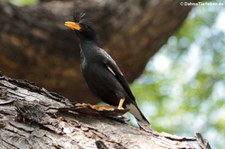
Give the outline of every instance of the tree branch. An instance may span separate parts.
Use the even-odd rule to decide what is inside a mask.
[[[109,117],[110,114],[114,117],[122,114],[126,111],[95,111],[89,109],[88,106],[75,105],[70,103],[68,99],[55,93],[49,92],[43,88],[40,88],[28,82],[20,80],[16,80],[0,75],[0,149],[15,148],[19,149],[32,148],[47,148],[52,149],[59,148],[63,149],[84,148],[97,148],[101,149],[114,148],[126,148],[130,149],[137,148],[159,149],[170,148],[185,148],[192,149],[197,148],[187,142],[192,141],[196,141],[196,139],[192,137],[180,137],[164,133],[160,133],[153,131],[149,133],[141,130],[140,129],[129,125],[123,122],[119,122]],[[105,112],[110,113],[104,116]]]

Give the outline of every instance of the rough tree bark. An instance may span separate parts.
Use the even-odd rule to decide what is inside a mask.
[[[147,62],[151,56],[155,54],[158,50],[177,29],[185,19],[192,7],[180,7],[181,0],[128,0],[124,1],[116,0],[109,0],[101,1],[97,0],[55,1],[44,0],[36,6],[22,7],[16,7],[0,2],[0,22],[1,26],[0,33],[0,67],[1,71],[10,76],[17,78],[26,79],[38,83],[39,85],[62,94],[71,99],[93,99],[90,94],[81,76],[79,66],[79,51],[77,41],[73,32],[64,27],[64,22],[72,19],[73,11],[82,11],[87,13],[90,18],[92,18],[94,27],[97,31],[100,43],[116,60],[130,83],[141,74]]]
[[[97,148],[100,149],[121,149],[125,148],[130,149],[161,149],[170,148],[195,149],[197,145],[190,145],[188,141],[198,142],[199,146],[203,149],[210,149],[209,143],[202,138],[200,134],[197,134],[197,140],[193,137],[180,137],[164,133],[159,133],[154,131],[150,132],[145,132],[122,122],[119,122],[111,118],[126,112],[125,110],[105,111],[96,111],[87,106],[72,105],[68,99],[55,93],[49,92],[43,88],[40,88],[26,81],[16,80],[0,75],[0,149],[28,149],[32,148],[39,149],[82,149],[80,148],[91,149]]]

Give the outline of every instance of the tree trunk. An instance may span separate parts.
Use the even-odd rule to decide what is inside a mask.
[[[0,22],[1,26],[0,35],[0,70],[9,76],[33,81],[51,90],[62,94],[70,99],[93,99],[81,76],[79,65],[80,64],[78,43],[75,34],[64,26],[64,22],[72,19],[74,11],[79,11],[86,12],[89,17],[93,20],[93,24],[98,34],[98,38],[100,43],[112,56],[118,63],[125,75],[128,81],[131,82],[141,74],[150,57],[154,55],[173,33],[175,32],[185,19],[192,7],[184,7],[180,6],[181,0],[128,0],[124,1],[116,0],[109,0],[101,1],[97,0],[73,1],[52,1],[44,0],[36,6],[22,7],[16,7],[0,2]],[[94,102],[93,100],[87,102]]]
[[[83,148],[88,149],[92,149],[96,148],[101,149],[121,149],[125,148],[130,149],[158,149],[173,148],[194,149],[194,146],[189,144],[189,141],[196,141],[196,139],[192,137],[180,137],[164,133],[159,133],[154,131],[146,132],[135,127],[129,125],[121,121],[121,116],[119,123],[117,116],[123,114],[127,110],[99,111],[93,109],[88,105],[71,104],[68,99],[55,93],[49,92],[43,88],[40,88],[26,81],[16,80],[0,75],[0,149],[28,149],[32,148],[43,149],[79,149]],[[210,148],[209,144],[198,134],[197,140],[202,148],[206,149]]]

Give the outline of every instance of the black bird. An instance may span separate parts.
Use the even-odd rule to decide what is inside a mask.
[[[135,97],[133,95],[123,74],[119,68],[116,63],[111,57],[104,49],[100,48],[97,42],[96,38],[96,34],[94,30],[91,26],[89,20],[86,18],[84,13],[80,13],[75,15],[74,22],[65,22],[65,25],[76,32],[80,42],[80,46],[81,66],[82,73],[87,84],[90,89],[94,94],[96,96],[105,102],[111,105],[117,106],[118,104],[118,109],[122,108],[128,108],[130,112],[137,120],[140,127],[144,128],[149,127],[149,123],[138,107],[135,101]]]

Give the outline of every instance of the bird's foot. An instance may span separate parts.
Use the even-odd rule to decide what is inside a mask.
[[[117,109],[117,107],[109,105],[103,105],[105,106],[97,105],[93,105],[85,103],[78,103],[76,104],[75,105],[75,106],[80,107],[87,107],[88,106],[93,109],[99,111],[107,110],[108,111],[112,110]]]
[[[92,105],[84,103],[77,103],[76,106],[79,107],[84,107],[88,106],[93,109],[99,111],[107,111],[122,110],[126,110],[123,108],[123,104],[125,100],[126,99],[120,99],[119,105],[116,107],[117,106],[107,105]]]
[[[109,105],[102,106],[98,105],[91,105],[91,108],[99,111],[100,110],[112,110],[116,109],[116,107]]]
[[[121,98],[118,106],[117,109],[121,110],[124,109],[123,106],[123,104],[125,100],[124,98]]]

